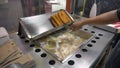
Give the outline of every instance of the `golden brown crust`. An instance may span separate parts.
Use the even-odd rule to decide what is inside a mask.
[[[59,11],[55,14],[52,15],[50,19],[51,19],[52,22],[55,27],[61,26],[68,23],[72,21],[70,18],[64,10],[61,10]]]
[[[59,27],[61,25],[57,19],[56,20],[55,14],[51,16],[52,18]]]
[[[65,16],[64,12],[60,11],[59,10],[58,14],[61,19],[64,23],[67,23],[68,21],[65,17]]]
[[[61,11],[65,16],[65,17],[70,23],[71,19],[70,18],[64,10],[62,11]]]
[[[50,18],[52,19],[50,19],[53,25],[56,27],[58,26],[56,22],[54,21],[52,17]]]
[[[58,14],[55,14],[55,18],[59,21],[60,25],[60,26],[64,24],[63,22],[62,24],[62,20],[58,17]]]
[[[62,17],[60,10],[58,13],[58,17],[59,17],[63,24],[66,24],[66,20],[65,22]]]

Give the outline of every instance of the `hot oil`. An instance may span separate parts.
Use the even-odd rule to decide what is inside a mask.
[[[61,61],[65,60],[68,56],[74,52],[81,46],[84,41],[89,39],[91,36],[91,35],[85,32],[80,30],[76,31],[66,30],[68,29],[62,29],[64,30],[60,30],[51,34],[40,39],[39,38],[39,42],[42,48],[48,52],[53,56],[57,58]],[[84,36],[85,35],[87,36]]]

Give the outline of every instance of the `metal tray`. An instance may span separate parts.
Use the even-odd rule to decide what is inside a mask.
[[[62,29],[57,31],[56,31],[52,33],[51,34],[36,40],[37,45],[41,46],[44,50],[50,54],[58,60],[63,63],[73,55],[75,51],[76,52],[80,47],[83,47],[81,46],[85,44],[83,43],[87,43],[93,36],[93,35],[87,32],[81,31],[83,30],[72,31],[69,29]]]
[[[28,17],[20,18],[19,25],[22,27],[19,27],[19,31],[20,29],[19,33],[24,32],[21,34],[27,34],[25,35],[28,39],[29,40],[35,40],[49,34],[53,32],[61,29],[65,27],[64,26],[56,27],[53,26],[50,20],[50,16],[53,14],[58,12],[59,11],[54,11],[56,12],[49,13],[38,15]],[[74,21],[74,20],[68,12],[64,10],[62,10],[66,12],[65,13],[69,16],[72,21]]]

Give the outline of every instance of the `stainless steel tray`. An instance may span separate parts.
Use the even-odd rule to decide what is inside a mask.
[[[23,34],[27,34],[26,35],[29,40],[35,40],[49,34],[53,32],[61,29],[65,27],[63,26],[57,27],[55,28],[52,24],[50,20],[50,16],[53,14],[58,12],[59,11],[54,11],[56,12],[49,13],[38,15],[33,16],[29,17],[20,18],[20,22],[19,22],[21,26],[19,29],[22,29],[21,32],[25,31],[24,32]],[[68,16],[69,16],[72,21],[74,21],[74,20],[68,12],[64,10]]]
[[[54,57],[58,60],[63,63],[73,55],[75,51],[76,52],[80,47],[83,47],[81,46],[85,44],[83,43],[87,43],[92,37],[94,37],[93,35],[87,32],[81,31],[83,30],[72,31],[68,29],[62,29],[57,31],[56,31],[51,34],[36,40],[37,45],[40,45],[43,49]]]

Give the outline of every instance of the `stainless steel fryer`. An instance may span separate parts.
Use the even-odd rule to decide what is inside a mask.
[[[66,28],[70,24],[74,21],[74,20],[67,11],[65,11],[66,13],[72,21],[72,22],[71,22],[59,27],[53,27],[51,21],[49,19],[51,15],[57,12],[58,11],[51,13],[49,13],[45,14],[31,17],[21,18],[20,23],[21,27],[22,25],[23,30],[20,30],[25,32],[22,32],[22,34],[26,35],[27,39],[33,42],[39,46],[40,46],[46,51],[54,57],[61,62],[65,62],[68,58],[72,56],[73,53],[77,51],[79,47],[80,47],[92,37],[93,37],[93,35],[87,32],[85,32],[81,30],[75,31],[71,31],[70,29]],[[54,41],[54,45],[53,43],[51,46],[55,46],[54,47],[53,51],[49,50],[51,49],[47,47],[49,46],[50,48],[50,45],[49,43],[47,46],[48,41],[49,42],[51,43],[51,42],[47,40],[50,39],[48,40],[58,39],[59,41],[58,37],[64,35],[64,34],[71,35],[69,36],[64,38],[64,42],[65,41],[67,40],[67,41],[67,42],[62,44],[62,46],[59,42],[58,45],[60,45],[60,48],[57,49],[57,44],[56,40],[52,41],[52,44]],[[71,45],[72,50],[71,48],[71,52],[70,49],[68,54],[64,52],[64,55],[63,52],[65,49],[66,46],[66,49],[69,49],[70,47]],[[75,45],[68,44],[68,43],[72,42],[72,44],[77,44]],[[72,38],[70,38],[68,37],[72,36]],[[74,38],[74,40],[72,40],[70,39]],[[68,41],[68,38],[70,40],[72,41]],[[44,18],[44,20],[42,19],[40,18]],[[40,43],[45,43],[43,44]],[[18,32],[20,33],[20,31]],[[63,41],[62,39],[61,41]],[[67,52],[69,51],[65,51]],[[59,52],[59,56],[58,54]],[[75,46],[77,47],[74,47]],[[58,51],[55,51],[56,50]]]
[[[36,40],[35,41],[36,44],[40,46],[47,52],[57,59],[58,60],[63,63],[73,55],[74,53],[75,52],[85,44],[83,43],[86,43],[95,36],[91,34],[82,30],[73,31],[69,29],[63,28],[63,29],[56,31],[44,37],[40,38]]]
[[[62,61],[65,63],[61,63],[57,60],[56,60],[55,56],[52,55],[48,52],[44,48],[38,47],[29,48],[29,44],[30,45],[35,43],[31,42],[33,40],[37,41],[39,39],[46,36],[54,34],[54,32],[58,31],[62,29],[64,30],[63,27],[58,28],[54,29],[54,28],[49,20],[51,13],[47,13],[47,14],[38,15],[29,17],[21,18],[20,21],[19,25],[19,29],[18,33],[21,38],[17,37],[20,40],[16,40],[16,38],[15,37],[15,41],[17,41],[21,42],[22,39],[22,44],[19,45],[24,47],[28,46],[28,48],[25,49],[25,53],[29,51],[29,49],[32,49],[32,54],[30,50],[30,52],[33,56],[36,61],[37,67],[35,68],[95,68],[103,57],[106,52],[106,51],[110,45],[110,44],[112,41],[115,34],[105,30],[94,27],[88,25],[82,26],[84,27],[80,29],[83,30],[81,31],[88,32],[88,34],[92,34],[96,36],[93,36],[93,39],[91,36],[90,40],[84,41],[87,43],[82,43],[83,45],[79,47],[77,51],[71,54],[73,56],[67,57],[69,58],[65,60],[66,62]],[[24,42],[27,40],[32,40],[29,42]],[[37,50],[42,50],[39,52],[34,52]],[[43,57],[43,54],[45,54],[47,55]]]

